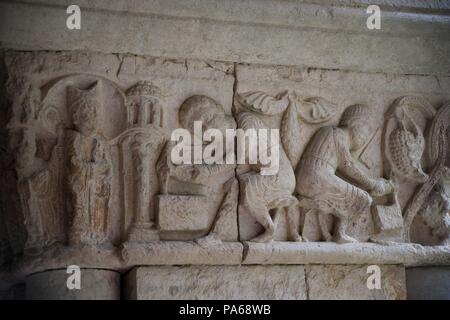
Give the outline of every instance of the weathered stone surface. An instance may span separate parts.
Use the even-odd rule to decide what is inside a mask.
[[[29,300],[116,300],[120,299],[120,274],[114,271],[91,269],[81,269],[81,284],[80,289],[69,290],[67,286],[67,280],[70,275],[65,270],[57,270],[47,271],[31,275],[26,278],[26,298]]]
[[[410,300],[450,300],[450,267],[441,266],[443,267],[426,267],[406,268],[406,274],[407,298]]]
[[[166,267],[137,267],[130,271],[125,277],[125,293],[127,299],[149,300],[154,299],[229,299],[236,300],[283,299],[306,300],[306,294],[304,266],[220,266],[174,267]]]
[[[157,197],[157,205],[159,213],[158,220],[159,227],[161,231],[184,231],[188,232],[193,231],[202,231],[207,229],[210,224],[209,218],[206,209],[204,205],[208,202],[205,196],[162,195]]]
[[[274,242],[265,244],[245,242],[244,264],[353,264],[357,265],[362,264],[400,264],[408,266],[418,266],[422,265],[427,266],[438,265],[445,266],[450,264],[450,248],[447,246],[423,246],[415,244],[402,244],[383,246],[378,244],[370,243],[339,244],[331,243],[305,243],[283,242]]]
[[[302,65],[335,69],[422,74],[428,73],[449,74],[450,66],[446,57],[450,44],[448,37],[449,29],[449,19],[445,12],[449,7],[446,1],[385,0],[356,2],[352,1],[289,2],[252,0],[244,3],[237,1],[188,1],[170,0],[148,2],[144,0],[129,2],[120,0],[91,2],[81,0],[77,3],[82,9],[82,30],[66,29],[66,9],[71,1],[41,0],[30,4],[1,2],[0,7],[1,16],[0,39],[2,46],[22,50],[91,50],[104,52],[144,54],[177,58],[196,58],[249,63],[285,65]],[[368,5],[379,4],[382,9],[381,30],[369,30],[366,26]]]
[[[449,4],[445,1],[386,0],[266,1],[172,0],[164,1],[80,0],[82,31],[65,29],[67,0],[38,0],[31,2],[0,1],[0,289],[8,298],[21,295],[8,288],[28,281],[30,297],[95,298],[108,288],[95,285],[104,276],[112,289],[116,272],[130,272],[130,295],[138,298],[150,292],[181,298],[186,296],[225,298],[315,298],[354,297],[372,299],[404,298],[404,277],[401,266],[450,266],[449,168],[450,124]],[[217,138],[234,129],[257,131],[259,159],[240,153],[239,136],[212,150]],[[66,266],[77,265],[85,270],[90,293],[60,292]],[[182,153],[197,150],[214,163],[189,156],[180,163],[172,158],[178,146],[171,138],[174,132],[192,135]],[[385,281],[383,289],[368,292],[363,286],[367,264],[381,265]],[[426,293],[431,283],[443,282],[442,269],[428,271],[435,278],[419,277],[411,270],[411,287]],[[367,5],[381,5],[381,30],[366,29]],[[277,139],[263,146],[266,129]],[[273,156],[268,166],[260,156]],[[304,287],[305,282],[311,285],[309,293]],[[174,273],[175,279],[164,280]]]
[[[367,266],[333,265],[311,265],[305,267],[306,278],[308,290],[308,298],[312,300],[392,300],[401,300],[406,298],[405,270],[403,266],[398,266],[380,265],[381,273],[381,289],[374,289],[370,290],[367,285],[367,280],[370,274],[367,273]]]
[[[166,241],[164,242],[155,242],[144,244],[124,244],[121,254],[123,258],[125,267],[131,267],[135,265],[239,265],[242,261],[243,247],[242,243],[236,242],[222,242],[206,243],[189,241]]]

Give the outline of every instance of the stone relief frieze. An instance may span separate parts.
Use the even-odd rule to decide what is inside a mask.
[[[448,245],[450,231],[448,186],[450,106],[429,103],[425,97],[399,95],[385,100],[382,108],[369,99],[344,98],[319,90],[303,90],[282,83],[272,90],[266,86],[238,86],[233,93],[231,76],[225,68],[211,80],[201,73],[195,85],[172,75],[163,79],[135,75],[117,79],[84,73],[59,76],[35,86],[11,80],[10,91],[22,87],[24,95],[11,94],[13,114],[8,127],[20,208],[15,212],[18,222],[1,223],[3,256],[38,255],[52,247],[75,248],[88,246],[107,249],[138,247],[147,250],[168,243],[177,249],[181,242],[214,251],[214,247],[231,242],[269,243],[273,241],[350,243],[367,242],[385,245],[415,241],[410,232],[416,220],[421,218],[429,233],[442,245]],[[217,129],[225,134],[226,129],[276,129],[280,130],[279,153],[279,169],[275,175],[261,174],[262,164],[208,164],[204,163],[176,164],[170,159],[175,142],[171,140],[171,132],[178,127],[194,134],[196,121],[202,121],[203,129]],[[24,230],[25,240],[12,241],[14,228]],[[210,145],[193,140],[190,144],[204,151]],[[221,86],[222,76],[227,78],[225,93],[219,94]],[[224,144],[223,157],[232,151]],[[209,86],[207,90],[198,90],[203,85]],[[9,220],[3,214],[0,221]]]

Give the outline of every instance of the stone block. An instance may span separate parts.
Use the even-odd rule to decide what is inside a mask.
[[[161,231],[195,231],[207,229],[210,223],[210,219],[205,205],[207,202],[207,198],[203,196],[164,195],[157,196],[158,218],[159,227]]]
[[[380,265],[381,273],[381,289],[369,289],[367,285],[367,279],[373,273],[367,273],[367,266],[355,265],[312,265],[306,267],[306,279],[308,290],[308,298],[312,300],[401,300],[406,298],[405,270],[403,266],[393,265]]]
[[[158,299],[229,299],[238,300],[261,299],[287,299],[306,300],[306,292],[304,270],[304,266],[186,266],[182,267],[166,266],[159,267],[138,267],[131,270],[125,277],[125,294],[127,299],[147,300]]]

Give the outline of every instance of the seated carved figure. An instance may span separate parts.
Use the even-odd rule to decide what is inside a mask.
[[[217,192],[223,189],[225,193],[221,206],[215,213],[214,219],[211,225],[207,227],[198,221],[190,222],[189,238],[193,237],[204,244],[214,242],[222,239],[223,226],[226,212],[231,211],[221,207],[229,197],[238,199],[233,189],[236,184],[234,174],[235,164],[226,164],[227,153],[234,145],[228,144],[222,145],[223,153],[218,150],[217,156],[208,155],[219,161],[205,161],[204,153],[207,148],[212,146],[212,142],[196,140],[195,135],[194,122],[201,123],[201,130],[215,129],[221,131],[224,138],[227,129],[235,129],[236,124],[232,116],[226,114],[222,106],[212,98],[202,95],[195,95],[186,99],[180,107],[178,115],[181,127],[191,134],[194,138],[186,146],[193,154],[195,146],[199,148],[203,156],[200,162],[196,161],[189,163],[173,163],[172,152],[177,144],[173,142],[168,142],[156,166],[160,185],[160,194],[184,196],[185,206],[190,206],[190,201],[197,199],[199,205],[204,205],[204,208],[198,210],[208,210],[208,204],[217,198]],[[161,217],[169,213],[159,210],[159,224],[161,229]],[[229,179],[224,183],[220,182],[222,178]],[[174,228],[180,228],[179,224]]]
[[[322,213],[333,215],[336,219],[334,239],[337,243],[357,242],[345,232],[351,215],[361,213],[372,204],[372,196],[379,196],[392,192],[392,185],[383,178],[376,179],[369,176],[361,169],[359,164],[353,157],[351,152],[361,149],[374,131],[371,119],[371,114],[368,108],[362,105],[354,105],[347,108],[342,115],[339,127],[330,126],[319,129],[306,147],[296,171],[297,184],[296,189],[299,195],[312,203],[312,208],[318,210]]]
[[[167,180],[176,179],[179,187],[179,182],[188,183],[189,187],[189,193],[196,192],[201,193],[200,188],[209,178],[231,168],[225,163],[226,151],[227,146],[225,146],[223,156],[224,160],[223,163],[207,164],[203,163],[199,164],[183,164],[175,165],[170,159],[171,148],[173,147],[174,143],[168,145],[164,153],[164,157],[158,162],[158,172],[160,180],[163,185],[161,189],[161,193],[171,193],[170,189],[172,184]],[[181,126],[186,129],[194,136],[194,122],[199,121],[202,125],[202,130],[215,129],[222,131],[225,137],[225,129],[235,129],[236,124],[233,118],[226,114],[222,106],[211,98],[201,95],[194,95],[184,101],[179,110],[179,118]],[[204,148],[209,144],[203,144],[202,149],[202,155]],[[167,175],[167,177],[162,176]]]

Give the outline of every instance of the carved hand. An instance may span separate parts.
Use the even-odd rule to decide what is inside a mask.
[[[200,175],[201,173],[199,167],[194,165],[195,166],[192,166],[190,171],[191,177],[191,179],[195,181]]]
[[[381,178],[376,180],[373,188],[371,191],[371,195],[377,197],[385,195],[393,192],[394,190],[392,183],[385,179]]]

